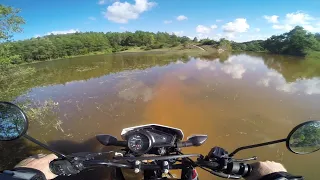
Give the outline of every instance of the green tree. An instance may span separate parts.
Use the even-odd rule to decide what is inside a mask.
[[[222,49],[226,51],[231,51],[232,49],[231,42],[228,40],[223,38],[221,39],[220,39],[218,47],[220,49]]]
[[[17,15],[21,11],[19,10],[9,6],[5,6],[0,4],[0,42],[3,41],[9,40],[12,36],[13,33],[22,31],[21,25],[25,23],[23,18]]]
[[[320,33],[316,33],[315,36],[315,37],[319,42],[320,40]]]
[[[198,38],[196,37],[194,37],[193,42],[198,42]]]
[[[269,51],[273,53],[286,54],[304,56],[306,55],[308,51],[317,51],[320,49],[320,45],[319,43],[313,34],[309,33],[301,27],[297,25],[294,29],[287,33],[282,34],[278,36],[273,36],[265,41],[265,48]]]
[[[7,41],[11,38],[13,33],[22,31],[21,25],[25,23],[22,17],[18,16],[18,14],[20,10],[9,6],[5,6],[0,4],[0,43],[3,42]],[[11,57],[10,48],[11,50],[11,45],[7,43],[0,45],[0,66],[6,64],[6,65],[10,63],[12,59],[16,59],[16,57]]]

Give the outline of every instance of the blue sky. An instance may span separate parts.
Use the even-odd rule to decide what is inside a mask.
[[[1,0],[1,4],[13,6],[22,10],[21,15],[27,21],[23,27],[25,32],[14,35],[14,40],[19,40],[44,35],[50,33],[58,34],[79,31],[100,31],[104,32],[113,31],[131,31],[140,30],[156,32],[163,31],[192,37],[218,39],[223,37],[237,41],[244,41],[256,39],[264,39],[274,34],[279,34],[290,30],[296,25],[301,25],[311,32],[320,32],[320,0],[263,0],[256,1],[242,0],[126,0],[44,0]]]

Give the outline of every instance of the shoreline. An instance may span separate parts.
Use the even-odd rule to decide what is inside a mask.
[[[90,53],[82,55],[78,55],[66,57],[59,58],[46,60],[44,61],[31,61],[30,63],[24,62],[26,63],[17,64],[20,66],[26,65],[39,63],[44,62],[52,61],[66,59],[71,59],[81,57],[91,56],[98,55],[110,55],[129,54],[149,53],[168,55],[173,54],[179,54],[198,55],[208,54],[211,52],[207,51],[202,51],[202,50],[197,48],[191,49],[180,49],[177,47],[173,48],[166,48],[147,50],[142,50],[137,48],[133,48],[128,50],[116,52],[115,53],[109,52],[98,52]]]

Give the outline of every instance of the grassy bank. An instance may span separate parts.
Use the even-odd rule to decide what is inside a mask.
[[[95,55],[100,55],[113,54],[113,53],[101,51],[102,52],[93,52],[86,54],[81,55],[67,56],[59,58],[51,59],[43,61],[33,60],[35,61],[28,62],[24,62],[18,65],[22,65],[31,64],[43,62],[50,61],[65,59],[75,58],[79,57],[83,57]]]
[[[308,60],[315,61],[319,62],[320,65],[320,52],[318,51],[310,51],[308,52],[307,53],[306,59]]]
[[[67,56],[60,58],[53,59],[47,60],[46,61],[51,61],[65,59],[69,59],[73,58],[90,56],[95,55],[108,55],[113,54],[132,53],[147,53],[166,54],[186,54],[192,56],[203,55],[211,53],[215,53],[217,52],[214,48],[210,47],[205,47],[206,52],[198,48],[189,46],[188,47],[178,46],[177,47],[165,48],[146,50],[140,47],[133,47],[126,50],[112,53],[113,52],[100,51],[102,52],[92,52],[87,54],[81,55],[71,56]],[[34,61],[21,63],[20,65],[32,64],[36,63],[45,62],[45,61],[38,61]]]

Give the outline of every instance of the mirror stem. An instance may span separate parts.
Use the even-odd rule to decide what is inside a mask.
[[[233,156],[238,152],[242,150],[254,148],[268,145],[275,144],[283,142],[286,142],[287,138],[283,139],[281,139],[273,141],[271,141],[263,143],[251,145],[240,147],[235,150],[230,154],[229,153],[229,157],[232,157]]]
[[[24,134],[23,137],[40,146],[52,152],[60,158],[65,159],[67,158],[66,155],[63,154],[54,150],[45,144],[44,144],[37,140],[26,134]]]

